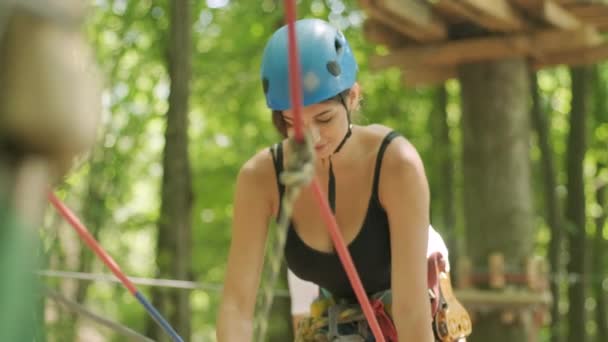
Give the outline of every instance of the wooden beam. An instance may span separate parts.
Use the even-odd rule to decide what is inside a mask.
[[[607,1],[597,0],[586,0],[588,1],[580,0],[553,0],[558,4],[562,6],[568,10],[582,8],[588,8],[607,7],[608,3]]]
[[[537,12],[541,11],[544,5],[545,0],[509,0],[513,3],[518,7],[530,12]]]
[[[565,52],[556,53],[544,56],[541,60],[532,58],[529,63],[531,70],[539,70],[560,65],[585,65],[599,63],[603,61],[608,61],[608,42],[599,46]],[[403,73],[402,80],[405,85],[411,87],[429,86],[443,83],[448,80],[458,77],[458,68],[455,64],[445,66],[423,66],[416,68],[404,68]]]
[[[448,21],[452,23],[460,23],[466,21],[475,23],[479,21],[479,16],[475,12],[475,11],[460,2],[452,0],[426,0],[432,4],[434,9],[439,13]]]
[[[547,55],[540,58],[536,58],[531,61],[531,65],[536,69],[538,69],[560,65],[571,65],[569,66],[594,64],[603,61],[608,60],[608,42],[601,45],[585,49],[573,50]]]
[[[581,0],[557,0],[555,1],[561,5],[570,5],[577,4],[581,3]]]
[[[455,290],[454,295],[462,302],[464,306],[470,309],[479,307],[492,308],[526,308],[542,305],[550,305],[552,301],[551,294],[547,292],[543,293],[534,292],[527,290],[499,291],[477,290],[467,289],[465,290]]]
[[[586,22],[590,25],[594,26],[599,32],[603,33],[608,32],[608,16],[603,18],[599,18],[596,20],[589,20]]]
[[[605,16],[608,11],[608,6],[601,4],[588,4],[584,5],[580,5],[575,7],[574,6],[569,8],[569,12],[576,16],[583,18],[591,18],[601,16]]]
[[[552,0],[510,0],[514,3],[521,9],[525,11],[534,17],[557,28],[564,29],[576,29],[582,25],[581,21],[574,15],[568,11],[563,7]]]
[[[587,19],[598,18],[605,18],[608,14],[608,1],[604,0],[590,0],[586,1],[578,0],[552,0],[560,5],[565,9],[576,17],[583,22],[587,23]]]
[[[467,6],[476,13],[478,18],[477,22],[484,27],[494,31],[507,32],[523,31],[527,26],[523,20],[507,0],[459,0],[462,4]]]
[[[417,26],[423,27],[441,34],[445,29],[437,17],[433,13],[433,11],[429,5],[423,2],[414,0],[378,0],[378,5],[402,19]]]
[[[391,48],[403,47],[405,45],[413,43],[411,39],[396,31],[379,20],[373,18],[369,18],[363,22],[363,34],[365,38],[374,43],[379,44],[383,44]]]
[[[552,1],[545,1],[545,5],[541,14],[541,18],[548,23],[558,28],[565,29],[575,29],[581,26],[582,24],[576,17],[559,5]]]
[[[538,58],[551,53],[586,47],[596,46],[602,43],[602,39],[599,33],[592,27],[586,26],[577,30],[554,30],[534,32],[529,34],[520,34],[503,37],[480,38],[470,39],[417,47],[408,47],[395,50],[386,56],[371,56],[369,65],[373,70],[392,66],[409,67],[448,65],[458,65],[458,64],[500,59],[519,56],[534,56]]]
[[[450,79],[457,77],[457,68],[453,66],[445,66],[441,67],[425,67],[405,69],[402,70],[402,81],[407,87],[413,87],[439,85]]]
[[[374,69],[378,69],[393,66],[397,66],[412,67],[422,65],[426,66],[449,65],[486,60],[491,60],[517,56],[524,54],[531,49],[529,39],[521,35],[503,38],[481,38],[456,41],[430,46],[414,47],[409,47],[396,50],[385,56],[372,56],[370,59],[370,66]]]
[[[584,20],[589,18],[606,17],[608,14],[608,4],[591,3],[589,4],[580,4],[575,6],[571,6],[563,5],[565,9],[575,16],[584,21]]]
[[[535,56],[541,56],[545,54],[559,52],[574,50],[582,48],[587,48],[600,45],[604,42],[604,40],[598,30],[594,26],[586,25],[578,29],[574,30],[547,30],[535,32],[531,35],[533,48],[530,52],[530,55]]]
[[[445,26],[432,12],[431,8],[427,4],[412,0],[360,0],[361,3],[371,17],[383,22],[394,30],[406,35],[419,42],[431,42],[444,40],[447,36],[447,30]]]
[[[442,15],[448,22],[453,23],[471,22],[481,27],[491,31],[506,32],[520,31],[524,29],[526,25],[522,19],[518,17],[514,11],[502,11],[508,14],[500,14],[500,9],[488,8],[482,6],[486,3],[480,2],[482,7],[478,6],[475,1],[469,2],[465,0],[425,0],[433,5],[433,9]]]
[[[385,10],[393,13],[398,17],[403,19],[408,22],[412,23],[419,26],[429,26],[435,19],[430,6],[426,3],[413,0],[377,0],[378,6]]]
[[[371,11],[374,7],[373,3],[372,5],[372,0],[359,0],[358,2],[361,8],[365,11]]]
[[[583,3],[574,1],[554,0],[559,4],[585,24],[594,25],[602,32],[608,31],[608,27],[607,23],[608,19],[608,2],[600,3]]]

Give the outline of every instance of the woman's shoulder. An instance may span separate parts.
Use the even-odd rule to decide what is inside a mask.
[[[379,194],[380,202],[385,206],[390,203],[402,203],[404,191],[400,190],[408,189],[415,191],[420,198],[424,198],[427,191],[426,178],[424,167],[422,160],[414,145],[404,137],[400,135],[390,141],[385,150],[382,158]],[[386,126],[380,125],[371,125],[366,127],[366,134],[370,139],[374,139],[375,146],[380,146],[381,142],[388,134],[394,130]],[[396,189],[401,189],[398,191],[393,191]],[[395,207],[399,208],[400,204]]]
[[[378,124],[373,124],[365,126],[360,126],[361,130],[362,130],[364,139],[363,143],[369,146],[374,149],[378,147],[382,142],[391,132],[395,132],[398,134],[397,137],[392,140],[386,151],[395,149],[389,146],[398,145],[402,148],[407,145],[411,145],[407,139],[399,132],[390,127],[384,125]]]
[[[269,147],[260,150],[243,163],[239,172],[239,178],[247,182],[252,182],[264,186],[273,181],[274,179],[274,165],[270,149]]]
[[[389,133],[394,132],[398,133],[400,137],[404,137],[401,133],[390,127],[385,125],[379,124],[372,124],[365,126],[359,126],[362,131],[364,132],[364,136],[369,140],[382,141]]]
[[[255,205],[250,205],[245,211],[255,208],[258,209],[269,210],[263,214],[268,214],[268,219],[272,215],[276,215],[278,204],[278,193],[277,182],[275,174],[273,159],[270,149],[267,147],[257,152],[241,165],[236,182],[236,194],[235,198],[245,198],[244,202],[255,201]]]
[[[407,138],[400,134],[395,138],[394,138],[386,148],[383,158],[383,162],[386,166],[386,168],[394,170],[394,172],[399,172],[399,169],[414,166],[416,166],[421,163],[420,157],[416,149]],[[379,124],[374,124],[361,127],[365,133],[366,143],[370,146],[379,146],[388,134],[395,131],[393,128]]]
[[[381,139],[393,130],[393,129],[387,126],[380,124],[369,124],[371,125],[361,126],[360,125],[361,129],[365,132],[365,135],[372,139]]]

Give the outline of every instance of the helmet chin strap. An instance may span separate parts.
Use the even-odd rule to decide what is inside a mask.
[[[335,215],[336,199],[336,185],[335,176],[333,171],[333,167],[330,154],[329,159],[329,169],[328,192],[328,200],[331,208]],[[333,153],[334,154],[339,152],[345,143],[352,134],[352,125],[350,117],[350,112],[347,106],[342,94],[340,94],[340,98],[342,103],[346,110],[348,119],[348,128],[347,132],[342,140],[338,146]]]
[[[352,134],[352,125],[351,120],[350,111],[347,106],[343,94],[339,94],[341,102],[346,110],[347,114],[348,124],[348,128],[347,132],[340,143],[337,147],[333,153],[334,154],[339,152],[345,143]],[[331,158],[330,156],[330,160],[331,162]]]

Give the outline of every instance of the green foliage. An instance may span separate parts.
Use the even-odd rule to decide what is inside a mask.
[[[128,275],[147,277],[155,274],[153,263],[160,192],[161,156],[169,87],[166,68],[168,18],[166,1],[96,0],[93,4],[86,30],[106,79],[104,98],[105,112],[97,146],[79,168],[75,169],[62,185],[60,193],[78,213],[85,208],[93,190],[98,199],[89,210],[103,218],[99,231],[100,241]],[[259,77],[259,62],[266,39],[283,22],[282,1],[274,0],[250,1],[209,0],[193,2],[194,9],[190,127],[190,153],[193,175],[194,206],[192,219],[194,232],[193,249],[194,279],[199,282],[219,286],[223,280],[231,230],[232,199],[235,178],[241,165],[254,153],[269,146],[280,138],[270,123],[270,113],[265,107]],[[438,150],[447,147],[435,144],[430,119],[435,93],[433,88],[408,89],[403,86],[401,71],[394,69],[379,71],[368,69],[369,56],[387,50],[365,40],[361,27],[363,14],[355,0],[301,0],[299,4],[299,18],[312,16],[328,19],[342,28],[355,51],[360,67],[359,79],[364,96],[358,120],[359,124],[382,123],[401,131],[418,148],[430,175],[434,174],[433,154]],[[539,79],[543,111],[551,118],[551,142],[555,151],[559,185],[564,183],[566,142],[571,91],[567,69],[558,68],[539,72]],[[592,181],[608,181],[608,122],[606,104],[608,69],[600,65],[593,98],[592,144],[587,159],[587,178]],[[144,311],[124,288],[117,285],[95,282],[88,291],[86,304],[98,312],[139,331],[144,329]],[[53,268],[68,270],[74,265],[72,249],[79,244],[77,237],[55,217],[49,220],[44,242]],[[192,296],[193,341],[214,341],[214,328],[219,295],[218,290],[195,290]],[[460,175],[460,107],[458,82],[450,80],[447,84],[449,98],[447,110],[455,173]],[[457,232],[463,232],[460,198],[461,177],[455,176]],[[539,251],[544,251],[548,233],[539,213]],[[57,338],[65,328],[57,324],[49,332]],[[532,159],[538,163],[540,153],[532,141]],[[92,268],[96,272],[109,273],[97,260]],[[442,201],[442,190],[433,193],[433,201]],[[596,206],[589,206],[592,216],[603,210]],[[431,187],[435,190],[438,176],[430,176]],[[62,282],[48,281],[49,286],[57,287]],[[443,220],[437,212],[432,220]],[[140,286],[145,295],[149,293],[146,287]],[[536,198],[542,198],[539,185]],[[104,336],[113,336],[112,332],[104,331]]]

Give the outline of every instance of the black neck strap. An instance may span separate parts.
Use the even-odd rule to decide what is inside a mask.
[[[336,205],[336,188],[335,174],[334,176],[332,161],[331,162],[331,155],[329,158],[329,169],[328,192],[328,200],[331,208],[335,215]],[[352,125],[350,115],[350,111],[347,106],[343,95],[340,93],[340,99],[347,113],[348,123],[348,128],[347,132],[342,140],[336,149],[335,148],[334,154],[339,152],[348,139],[352,136]]]
[[[340,95],[340,99],[347,113],[348,124],[348,128],[347,132],[340,143],[337,147],[334,152],[334,154],[339,152],[345,143],[352,134],[352,127],[350,111],[346,104],[346,102],[343,95],[341,93]],[[330,161],[331,163],[331,158]]]

